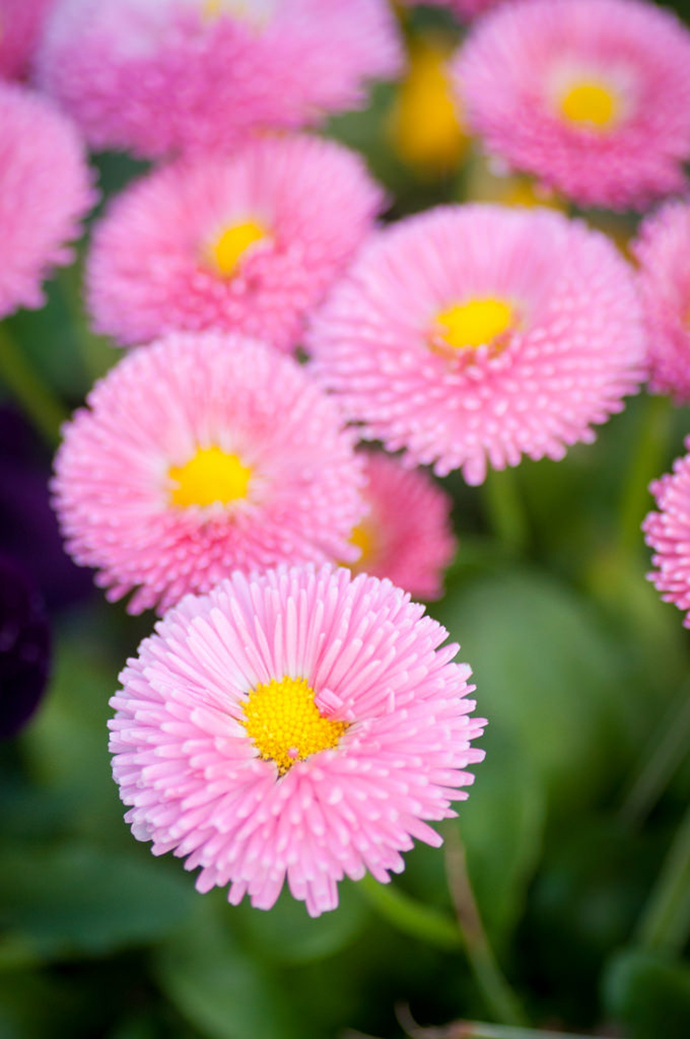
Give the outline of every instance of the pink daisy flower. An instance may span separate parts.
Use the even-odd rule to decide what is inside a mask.
[[[652,392],[672,395],[678,404],[690,403],[690,202],[669,202],[642,222],[637,240],[630,247],[640,266],[639,282],[649,333],[650,388]]]
[[[184,160],[156,170],[129,187],[115,202],[96,230],[87,269],[88,304],[97,330],[115,337],[123,344],[142,343],[170,330],[226,329],[242,331],[288,351],[300,339],[305,313],[319,301],[365,238],[384,202],[383,192],[370,177],[360,156],[333,142],[307,136],[258,138],[234,156]]]
[[[66,244],[81,234],[80,221],[95,202],[96,196],[82,143],[71,123],[46,99],[17,84],[0,83],[0,314],[0,319],[20,307],[38,308],[45,302],[41,284],[54,267],[70,264],[73,254]]]
[[[229,884],[228,901],[237,905],[247,893],[254,907],[270,909],[286,882],[313,917],[338,905],[337,883],[345,876],[358,880],[368,871],[381,883],[405,867],[400,852],[411,849],[414,838],[439,847],[442,838],[427,822],[455,816],[451,802],[464,799],[473,777],[464,770],[484,757],[469,742],[481,735],[485,721],[473,717],[469,666],[452,662],[458,645],[441,646],[448,632],[389,582],[335,568],[301,566],[248,577],[236,572],[205,597],[187,597],[159,623],[120,677],[124,688],[110,700],[117,713],[110,723],[114,774],[135,838],[152,842],[152,851],[186,857],[186,869],[202,868],[195,883],[199,892]]]
[[[415,597],[426,599],[440,598],[443,593],[443,572],[453,559],[457,545],[450,524],[452,500],[424,471],[404,469],[397,460],[381,453],[366,452],[364,469],[367,482],[363,493],[369,508],[368,514],[355,529],[349,540],[362,552],[351,568],[354,573],[366,572],[380,578],[386,578]]]
[[[516,168],[536,174],[544,183],[580,203],[617,209],[643,208],[654,199],[685,188],[683,165],[690,157],[690,34],[674,14],[642,0],[518,0],[501,6],[481,20],[460,53],[456,67],[457,82],[469,120],[491,150]]]
[[[363,514],[361,466],[336,407],[294,361],[257,342],[224,333],[178,334],[127,356],[90,393],[87,408],[79,410],[64,431],[64,441],[57,455],[53,495],[68,550],[77,563],[98,568],[97,582],[114,601],[139,586],[127,607],[133,614],[153,606],[163,612],[189,591],[207,591],[234,569],[266,568],[281,562],[324,561],[333,557],[351,559],[355,553],[347,538]]]
[[[394,20],[385,0],[58,0],[40,59],[41,80],[82,126],[92,146],[127,149],[146,158],[192,148],[233,148],[251,132],[263,128],[292,128],[319,123],[330,112],[359,106],[365,99],[366,80],[396,76],[403,60]]]
[[[13,78],[23,77],[27,71],[40,35],[49,6],[54,0],[0,0],[0,77]]]
[[[683,611],[690,611],[690,453],[674,462],[672,472],[651,483],[650,488],[660,512],[651,512],[644,521],[642,528],[645,533],[647,544],[655,551],[651,561],[657,569],[647,575],[661,594],[663,601],[673,603]],[[687,612],[683,624],[690,628],[690,612]],[[685,443],[686,450],[690,450],[690,436]]]
[[[632,272],[607,237],[554,211],[479,205],[441,207],[401,221],[376,235],[315,316],[307,341],[314,355],[316,374],[339,395],[347,417],[361,422],[363,438],[380,440],[392,453],[404,448],[406,465],[432,464],[441,477],[459,466],[470,485],[483,482],[488,464],[497,469],[517,465],[522,457],[561,459],[571,443],[594,440],[592,425],[623,409],[623,396],[634,391],[644,375],[645,340]]]

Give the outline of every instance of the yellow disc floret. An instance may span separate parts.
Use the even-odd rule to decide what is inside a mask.
[[[222,276],[226,278],[233,277],[238,271],[243,260],[252,249],[267,238],[266,230],[257,222],[250,220],[242,223],[232,225],[224,229],[208,248],[208,257],[215,270]]]
[[[224,452],[216,446],[208,448],[202,448],[184,465],[171,467],[168,474],[170,480],[174,485],[170,493],[170,503],[176,506],[185,507],[192,505],[205,506],[218,502],[228,504],[247,497],[248,486],[251,476],[251,469],[243,464],[237,455]]]
[[[455,349],[469,348],[477,348],[491,343],[510,329],[515,319],[511,305],[499,298],[489,297],[471,300],[461,304],[456,304],[437,314],[436,323],[444,342]]]
[[[356,565],[360,566],[372,555],[375,549],[375,533],[372,527],[371,523],[364,521],[353,529],[349,539],[350,544],[360,549],[361,553]]]
[[[244,717],[241,721],[258,750],[262,759],[275,761],[280,775],[285,774],[296,761],[306,759],[311,755],[336,746],[348,726],[348,722],[332,720],[321,715],[315,703],[315,693],[303,678],[284,677],[280,680],[272,680],[267,684],[259,684],[249,692],[247,700],[243,708]]]
[[[608,86],[594,80],[584,80],[571,86],[560,98],[560,113],[569,122],[599,130],[607,130],[616,122],[619,114],[619,104],[616,96]]]

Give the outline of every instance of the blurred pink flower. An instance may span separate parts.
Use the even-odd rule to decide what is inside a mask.
[[[123,344],[137,344],[172,330],[228,329],[264,339],[287,351],[299,342],[305,313],[319,301],[365,238],[384,202],[383,192],[371,178],[361,157],[335,142],[304,136],[258,138],[233,156],[178,161],[144,176],[117,198],[95,232],[87,269],[88,304],[97,330],[114,336]]]
[[[690,202],[672,201],[645,219],[631,248],[640,265],[639,282],[649,334],[650,390],[655,393],[670,394],[678,404],[690,403]]]
[[[690,611],[690,453],[674,462],[672,474],[666,474],[651,484],[650,488],[660,511],[648,513],[643,525],[647,543],[654,551],[652,562],[657,569],[647,575],[661,594],[663,600],[674,604],[683,611]],[[690,612],[686,612],[683,626],[690,627]],[[690,450],[690,437],[685,440],[686,450]]]
[[[83,145],[70,121],[55,108],[50,101],[17,84],[0,83],[0,298],[0,319],[21,307],[38,308],[45,302],[41,284],[54,267],[69,264],[74,256],[66,244],[81,234],[80,220],[97,200]]]
[[[336,407],[294,361],[259,343],[224,333],[178,334],[130,354],[91,391],[86,409],[80,409],[65,428],[52,487],[66,546],[77,563],[99,568],[98,583],[114,601],[139,586],[127,608],[134,613],[153,606],[163,612],[189,591],[207,591],[236,568],[247,571],[283,562],[324,561],[333,557],[354,558],[348,535],[366,510],[360,494],[362,469]]]
[[[521,457],[561,459],[571,443],[594,441],[592,426],[623,409],[623,396],[633,392],[644,376],[645,340],[632,270],[605,236],[554,211],[485,205],[445,206],[399,222],[376,235],[315,316],[306,342],[314,354],[314,372],[338,395],[347,417],[362,422],[361,436],[380,440],[392,453],[404,448],[406,465],[432,464],[440,476],[460,467],[468,484],[482,483],[488,465],[498,469],[518,464]]]
[[[363,553],[351,567],[354,573],[365,572],[380,578],[387,578],[414,597],[426,599],[440,598],[443,593],[443,572],[453,559],[456,543],[450,523],[452,500],[430,477],[425,471],[404,469],[397,460],[380,452],[365,452],[365,469],[367,484],[363,493],[370,510],[351,536],[352,543]]]
[[[656,198],[683,189],[687,183],[682,164],[690,159],[690,34],[674,14],[642,0],[516,0],[500,7],[479,22],[460,52],[455,69],[458,89],[470,124],[483,138],[488,149],[515,168],[536,174],[544,184],[587,206],[602,206],[615,209],[643,208]]]
[[[394,19],[384,0],[145,0],[58,0],[38,65],[42,83],[80,123],[93,147],[129,149],[139,156],[154,157],[192,148],[233,148],[253,130],[268,128],[292,128],[320,123],[328,113],[362,105],[367,80],[394,77],[401,67],[402,55]]]
[[[42,30],[48,9],[55,0],[0,0],[0,77],[15,78],[24,76],[27,72]]]
[[[287,879],[291,894],[314,916],[338,906],[337,882],[345,876],[358,880],[368,871],[381,883],[405,867],[400,852],[411,849],[414,838],[438,847],[442,839],[426,822],[454,816],[451,803],[468,797],[462,789],[474,780],[464,769],[484,756],[469,743],[481,734],[484,721],[473,717],[469,666],[452,662],[457,645],[441,646],[448,632],[392,584],[363,574],[352,580],[347,570],[302,566],[247,577],[236,572],[205,597],[187,597],[161,621],[120,677],[124,688],[110,700],[117,713],[110,723],[113,769],[135,838],[151,842],[154,855],[174,851],[190,870],[201,867],[196,886],[202,892],[230,883],[228,901],[237,905],[247,893],[256,908],[270,909]]]

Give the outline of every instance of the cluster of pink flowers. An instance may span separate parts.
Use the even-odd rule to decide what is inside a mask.
[[[121,191],[95,223],[85,262],[86,305],[94,328],[129,349],[64,428],[52,490],[67,549],[114,601],[128,595],[131,613],[154,608],[164,617],[122,674],[110,731],[115,773],[135,836],[200,868],[199,890],[229,884],[229,900],[270,908],[285,883],[313,916],[336,906],[338,880],[399,871],[413,838],[440,843],[429,822],[450,816],[483,752],[469,746],[484,724],[472,716],[468,665],[452,663],[458,647],[441,645],[447,633],[409,597],[438,598],[456,547],[450,520],[452,498],[434,480],[458,469],[468,485],[527,457],[561,459],[572,444],[587,443],[648,377],[651,390],[690,400],[690,208],[675,200],[645,219],[634,248],[637,273],[605,235],[560,212],[486,204],[446,206],[379,226],[389,199],[354,151],[304,130],[363,102],[369,81],[399,75],[404,45],[386,0],[61,0],[23,5],[0,0],[0,74],[23,76],[31,63],[43,96],[23,84],[0,85],[0,316],[41,302],[43,277],[65,262],[96,195],[84,148],[117,148],[161,162]],[[639,209],[687,186],[682,164],[690,159],[690,35],[673,16],[642,0],[446,0],[455,15],[474,22],[452,65],[457,95],[490,153],[582,206]],[[690,459],[654,487],[661,511],[646,521],[661,590],[690,609]]]

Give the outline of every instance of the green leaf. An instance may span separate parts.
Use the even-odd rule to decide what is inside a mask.
[[[568,812],[599,789],[605,769],[610,769],[620,740],[615,712],[622,678],[616,653],[597,618],[578,595],[549,576],[526,570],[516,570],[455,590],[434,610],[436,615],[462,645],[461,658],[471,663],[477,688],[478,711],[489,719],[490,727],[522,753],[546,786],[551,802]],[[491,768],[489,756],[482,770]],[[505,789],[507,799],[513,791]]]
[[[309,918],[304,904],[295,900],[285,889],[274,906],[268,913],[258,911],[245,902],[235,910],[235,926],[240,928],[247,941],[261,957],[267,960],[288,964],[302,964],[323,959],[340,951],[359,937],[371,916],[354,884],[344,882],[339,885],[339,906],[336,911],[324,913],[318,918]]]
[[[527,888],[536,867],[541,849],[545,816],[545,796],[534,767],[518,747],[503,737],[499,731],[489,729],[484,744],[487,749],[488,761],[476,767],[476,784],[471,788],[469,800],[459,806],[459,830],[466,850],[468,872],[483,923],[493,939],[504,940],[521,915]]]
[[[53,678],[44,707],[24,737],[24,746],[34,778],[53,793],[69,801],[72,811],[70,826],[72,832],[115,845],[129,845],[132,837],[122,819],[124,812],[112,775],[108,744],[107,722],[113,713],[107,702],[117,686],[117,666],[84,639],[71,641],[63,637],[58,645]]]
[[[629,949],[618,954],[609,965],[604,981],[604,998],[607,1009],[626,1029],[626,1035],[631,1039],[684,1039],[690,1034],[690,967],[654,954]]]
[[[306,1039],[307,1033],[293,1022],[290,1008],[280,989],[276,977],[259,962],[251,958],[230,929],[223,926],[220,914],[232,914],[233,910],[211,896],[204,896],[203,903],[199,905],[192,921],[172,939],[157,950],[154,962],[154,969],[161,987],[172,1003],[202,1035],[215,1039]]]
[[[5,931],[18,946],[46,960],[87,955],[102,956],[125,947],[141,945],[165,937],[185,920],[197,896],[191,882],[163,863],[136,853],[106,852],[78,843],[68,843],[58,847],[30,844],[5,847],[0,858],[0,916]]]

